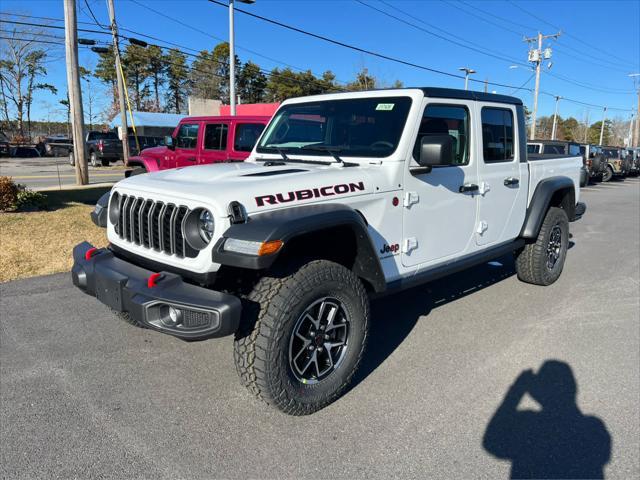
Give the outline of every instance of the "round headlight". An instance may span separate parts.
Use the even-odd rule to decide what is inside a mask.
[[[199,233],[201,237],[207,244],[210,242],[214,232],[214,221],[213,216],[209,210],[203,209],[199,215]]]
[[[207,209],[198,208],[189,212],[183,223],[183,233],[186,241],[194,250],[201,250],[207,247],[213,236],[215,225],[213,214]]]
[[[109,220],[112,224],[116,225],[120,214],[120,195],[115,191],[111,196],[109,202],[109,207],[108,214]]]

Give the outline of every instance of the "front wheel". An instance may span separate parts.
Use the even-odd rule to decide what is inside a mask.
[[[603,182],[607,182],[611,180],[613,178],[614,172],[612,167],[610,166],[612,165],[607,165],[607,166],[602,176],[602,180]]]
[[[284,273],[260,279],[246,299],[243,306],[244,324],[234,341],[234,358],[237,371],[243,384],[258,398],[288,414],[301,415],[313,413],[334,401],[345,391],[359,365],[365,348],[369,326],[369,305],[367,293],[357,276],[341,265],[325,260],[315,260]]]
[[[546,215],[535,242],[528,244],[516,254],[516,271],[519,279],[525,282],[545,286],[554,283],[559,277],[562,272],[568,249],[569,239],[569,226],[567,214],[563,209],[556,207],[550,207]]]

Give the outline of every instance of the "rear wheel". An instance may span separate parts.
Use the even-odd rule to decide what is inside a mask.
[[[95,152],[91,152],[90,155],[90,163],[92,167],[99,167],[100,163],[98,160],[97,155]]]
[[[237,371],[243,384],[258,398],[288,414],[301,415],[313,413],[334,401],[344,392],[358,367],[364,351],[369,327],[369,306],[367,293],[359,279],[349,270],[341,265],[325,260],[315,260],[289,272],[260,279],[245,300],[243,307],[244,323],[234,342],[234,358]]]
[[[71,166],[75,166],[75,159],[73,151],[69,152],[69,163]]]
[[[602,179],[603,182],[607,182],[611,180],[613,177],[614,173],[613,169],[611,165],[607,165],[607,166],[603,174]]]
[[[525,282],[545,286],[554,283],[559,277],[562,272],[568,248],[569,238],[569,226],[567,214],[562,208],[552,207],[547,212],[536,241],[527,245],[516,254],[516,271],[519,279]]]

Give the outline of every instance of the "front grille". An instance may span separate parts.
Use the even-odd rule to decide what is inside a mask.
[[[119,210],[120,214],[115,229],[120,238],[144,247],[176,256],[193,258],[197,256],[198,251],[194,249],[187,243],[183,233],[183,222],[189,212],[188,207],[182,206],[126,195],[119,195]]]

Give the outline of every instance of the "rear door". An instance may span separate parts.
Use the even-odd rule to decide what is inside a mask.
[[[234,161],[243,161],[248,157],[265,127],[265,124],[255,122],[251,123],[247,122],[235,123],[232,126],[232,134],[233,142],[230,142],[231,149],[229,155],[229,160]]]
[[[217,122],[206,122],[204,129],[203,142],[198,160],[198,163],[204,164],[209,163],[224,162],[228,160],[228,147],[229,131],[230,123],[219,121]]]
[[[515,105],[497,104],[478,102],[477,106],[481,125],[481,136],[477,139],[480,160],[479,165],[479,213],[475,236],[477,245],[487,246],[516,238],[520,232],[526,208],[528,181],[528,167],[526,161],[526,155],[518,150],[519,136],[525,134],[517,129],[517,114]]]
[[[189,166],[196,164],[199,133],[202,126],[201,122],[195,121],[189,121],[179,125],[175,140],[175,149],[173,153],[173,159],[169,158],[169,168]]]

